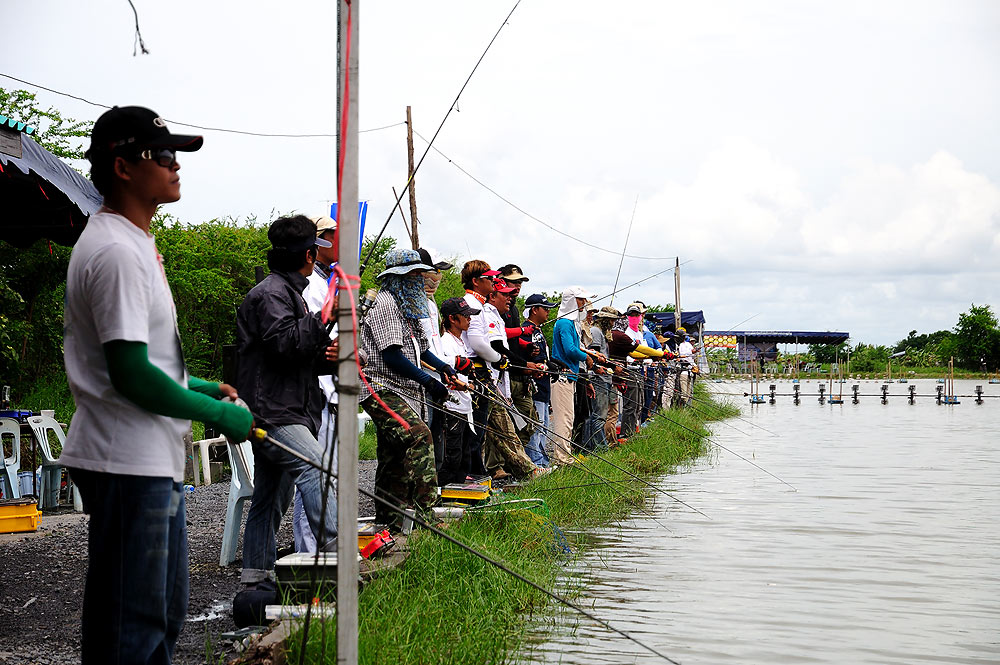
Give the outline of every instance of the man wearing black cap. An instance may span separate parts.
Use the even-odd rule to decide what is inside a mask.
[[[95,122],[88,151],[93,183],[104,198],[104,206],[90,219],[72,253],[67,276],[65,303],[65,366],[76,409],[60,461],[69,468],[89,516],[88,569],[82,616],[82,663],[169,663],[188,608],[188,564],[183,486],[184,452],[182,437],[193,419],[210,423],[228,436],[242,441],[249,433],[253,418],[245,409],[212,398],[237,395],[233,387],[188,376],[177,333],[176,312],[159,253],[148,228],[158,206],[181,198],[176,152],[199,150],[203,137],[172,135],[154,111],[139,107],[114,107]]]
[[[508,337],[510,358],[512,366],[508,369],[511,399],[517,411],[527,419],[525,426],[516,431],[522,446],[526,449],[535,428],[529,423],[540,419],[535,411],[532,396],[529,389],[529,371],[543,368],[532,363],[532,357],[537,350],[532,344],[531,338],[535,329],[533,324],[527,322],[522,326],[518,309],[516,303],[522,284],[530,280],[516,264],[508,264],[499,268],[502,280],[513,289],[509,294],[510,306],[506,313],[502,315]]]
[[[547,468],[550,461],[546,453],[546,447],[550,422],[551,380],[547,370],[550,362],[546,340],[541,327],[548,319],[550,311],[558,304],[549,302],[540,294],[532,294],[526,298],[524,316],[525,320],[535,326],[530,340],[538,351],[531,359],[541,369],[533,374],[531,379],[534,386],[532,398],[537,417],[533,432],[525,449],[530,459],[541,468]]]
[[[317,236],[316,223],[302,215],[276,219],[267,230],[272,247],[266,256],[271,273],[248,293],[237,311],[238,389],[269,435],[324,469],[327,463],[324,445],[318,442],[317,435],[327,400],[316,377],[336,372],[337,349],[318,313],[310,313],[302,296],[314,268],[318,247],[328,247],[330,242]],[[332,551],[336,544],[336,495],[334,483],[314,466],[268,442],[254,441],[254,491],[244,533],[242,582],[252,588],[269,584],[276,556],[276,534],[280,519],[291,501],[293,482],[301,497],[303,508],[319,551]]]

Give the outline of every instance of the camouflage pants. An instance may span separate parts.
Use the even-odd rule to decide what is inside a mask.
[[[380,497],[405,508],[415,508],[420,518],[431,518],[431,509],[437,501],[435,463],[431,433],[427,426],[397,393],[384,389],[378,394],[388,407],[409,424],[410,430],[405,430],[371,395],[360,404],[371,417],[376,429],[377,441],[377,466],[375,478],[375,494]],[[398,529],[402,524],[403,517],[376,501],[375,511],[376,521]]]
[[[517,411],[529,421],[535,421],[539,420],[529,388],[529,382],[522,376],[515,376],[511,375],[510,380],[511,399]],[[533,422],[527,422],[523,428],[517,432],[523,449],[528,443],[535,427]]]
[[[536,467],[527,455],[515,429],[510,413],[504,408],[498,405],[494,405],[489,414],[484,450],[485,454],[487,471],[491,474],[502,468],[516,477],[522,477],[530,475]]]

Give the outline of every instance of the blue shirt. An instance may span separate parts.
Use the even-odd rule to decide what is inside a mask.
[[[566,365],[569,369],[569,380],[576,382],[579,363],[585,361],[588,355],[580,349],[580,339],[573,319],[561,318],[554,324],[552,358]]]

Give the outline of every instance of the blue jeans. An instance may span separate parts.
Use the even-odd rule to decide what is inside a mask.
[[[591,410],[590,441],[585,444],[588,450],[592,450],[607,447],[604,429],[608,414],[610,403],[610,390],[614,390],[610,381],[605,381],[600,377],[591,382],[595,390],[595,396],[591,401]]]
[[[88,567],[82,615],[81,661],[83,665],[169,664],[187,611],[188,597],[188,556],[183,488],[170,478],[121,475],[72,469],[71,474],[81,494],[85,512],[89,513]]]
[[[548,436],[548,432],[550,424],[549,402],[534,401],[534,406],[538,416],[538,422],[541,424],[536,425],[527,445],[525,447],[525,451],[530,459],[537,466],[543,468],[549,466],[549,459],[545,452],[545,446]]]
[[[311,527],[303,506],[302,497],[300,491],[295,491],[293,506],[293,535],[296,552],[315,553],[317,548],[315,535]],[[321,423],[317,438],[320,444],[324,446],[327,455],[334,455],[332,471],[336,474],[338,469],[336,446],[337,406],[332,404],[321,413]],[[336,489],[336,479],[331,479],[334,489]]]
[[[268,442],[253,442],[255,464],[254,491],[244,531],[242,583],[255,583],[269,578],[276,559],[276,531],[292,497],[292,483],[302,496],[303,507],[313,534],[321,534],[320,523],[323,513],[323,490],[328,487],[323,537],[318,539],[322,551],[335,551],[337,531],[337,510],[335,482],[326,483],[321,471]],[[269,432],[271,437],[325,468],[327,463],[323,448],[306,426],[294,424],[274,427]]]

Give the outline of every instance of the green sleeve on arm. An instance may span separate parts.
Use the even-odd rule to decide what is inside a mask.
[[[223,434],[237,440],[242,440],[249,433],[253,419],[249,411],[235,405],[222,402],[195,391],[184,388],[149,361],[147,347],[145,343],[116,340],[103,345],[109,376],[113,387],[127,399],[146,411],[169,417],[202,421],[217,427]]]
[[[189,376],[188,385],[188,389],[216,399],[223,397],[219,388],[219,383],[204,380],[193,376]]]

